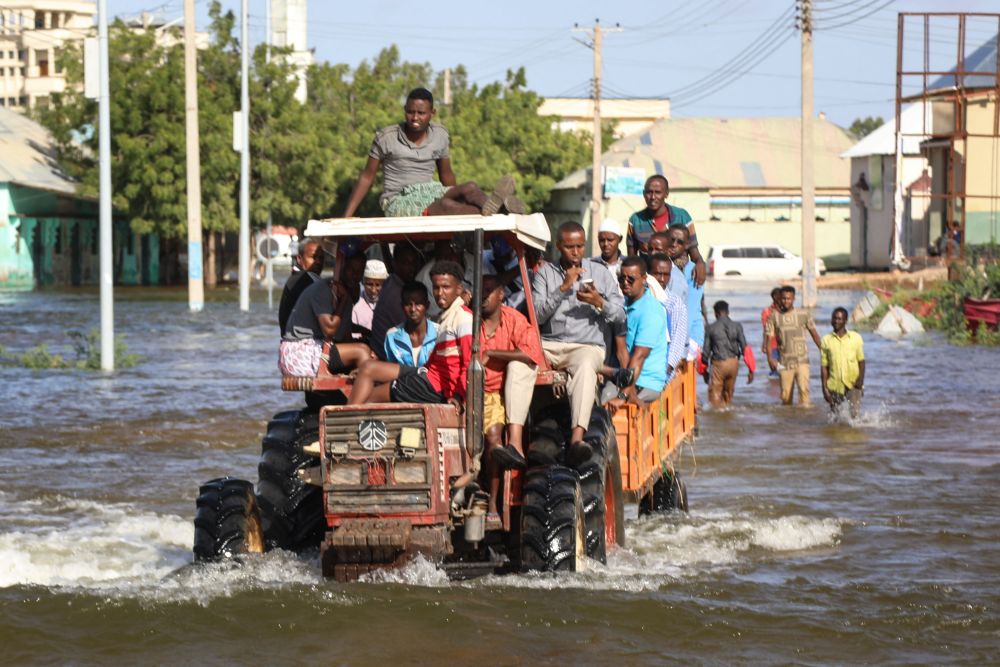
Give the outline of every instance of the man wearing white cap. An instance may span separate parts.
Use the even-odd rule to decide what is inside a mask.
[[[622,258],[620,251],[620,245],[622,238],[620,222],[612,218],[605,218],[599,228],[598,241],[600,249],[600,255],[592,258],[594,262],[606,266],[617,281],[620,270]]]
[[[359,298],[352,311],[352,323],[355,332],[361,334],[363,338],[367,339],[371,332],[375,306],[377,304],[382,287],[388,277],[388,272],[384,263],[376,259],[369,259],[366,263],[362,283],[363,288]]]

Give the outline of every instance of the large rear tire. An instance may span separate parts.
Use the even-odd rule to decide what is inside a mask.
[[[201,486],[196,503],[195,534],[193,548],[195,561],[212,561],[226,559],[242,554],[264,552],[264,540],[261,521],[252,484],[247,481],[228,477],[213,480]]]
[[[586,525],[587,556],[606,564],[608,544],[624,545],[624,512],[620,463],[616,436],[610,415],[602,408],[594,407],[585,438],[593,450],[593,456],[579,467]]]
[[[326,530],[326,526],[321,488],[307,483],[298,477],[297,471],[319,465],[319,458],[303,452],[302,448],[318,440],[318,413],[310,411],[292,411],[279,413],[269,422],[267,432],[262,441],[262,453],[258,466],[257,498],[260,504],[265,544],[268,549],[279,548],[297,552],[319,547]]]
[[[521,515],[521,569],[532,571],[579,571],[584,569],[586,550],[585,523],[580,485],[576,472],[563,466],[554,465],[529,469],[523,488]]]
[[[639,514],[643,515],[658,512],[669,512],[678,510],[688,512],[688,501],[686,487],[675,471],[665,471],[662,475],[654,484],[652,490],[643,497],[639,504]]]

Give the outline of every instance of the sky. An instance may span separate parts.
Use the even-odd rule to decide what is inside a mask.
[[[545,96],[589,97],[593,72],[593,51],[577,40],[589,41],[588,33],[574,32],[574,24],[590,28],[597,18],[603,27],[621,27],[621,31],[604,34],[602,84],[604,97],[670,97],[673,116],[794,116],[800,113],[800,34],[795,29],[795,0],[644,0],[574,0],[439,1],[434,2],[308,0],[308,44],[318,60],[355,66],[395,43],[406,61],[429,62],[436,70],[464,65],[472,82],[483,84],[504,78],[506,70],[525,66],[529,88]],[[878,116],[888,119],[894,114],[897,12],[1000,12],[997,0],[814,0],[814,46],[815,110],[845,128],[857,117]],[[183,15],[183,0],[107,0],[110,14],[129,18],[149,10],[170,21]],[[954,64],[954,36],[937,23],[931,31],[931,57]],[[266,0],[249,0],[250,38],[253,44],[265,40]],[[997,21],[981,19],[970,29],[969,49],[995,34]],[[905,56],[919,61],[922,52],[920,40],[905,40]],[[207,27],[208,0],[197,0],[198,29]],[[222,0],[223,7],[239,13],[240,0]]]

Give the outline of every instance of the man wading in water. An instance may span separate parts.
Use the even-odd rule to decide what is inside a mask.
[[[809,385],[809,358],[805,335],[807,330],[817,347],[821,348],[821,342],[813,318],[808,312],[796,310],[794,306],[795,296],[795,287],[783,286],[779,311],[772,312],[765,330],[765,339],[777,338],[780,360],[783,367],[780,371],[781,401],[788,406],[792,403],[793,387],[798,387],[800,405],[804,407],[810,406]],[[769,356],[768,363],[772,370],[777,369],[777,362]]]
[[[862,337],[855,332],[846,330],[848,315],[846,308],[838,307],[833,312],[831,320],[833,332],[824,336],[821,345],[821,373],[823,396],[833,412],[846,400],[850,405],[851,418],[857,418],[859,414],[865,375],[865,362]]]

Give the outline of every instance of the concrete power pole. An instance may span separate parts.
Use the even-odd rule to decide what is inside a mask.
[[[192,312],[202,311],[204,304],[204,292],[203,271],[199,133],[197,75],[197,51],[195,41],[195,0],[184,0],[184,27],[186,147],[188,247],[188,277],[189,307]]]
[[[601,164],[602,148],[600,103],[601,99],[602,39],[602,34],[606,32],[621,32],[621,28],[617,25],[613,28],[604,28],[599,24],[599,20],[595,20],[594,26],[590,28],[584,28],[574,27],[574,32],[588,32],[591,37],[591,43],[580,41],[593,50],[594,57],[593,62],[594,71],[593,80],[593,124],[592,184],[590,210],[591,215],[590,252],[595,255],[598,250],[597,238],[602,219],[602,173]]]
[[[239,275],[240,311],[249,311],[250,247],[249,208],[250,204],[249,185],[249,96],[248,92],[249,80],[249,55],[250,51],[248,17],[248,0],[242,0],[241,13],[241,110],[239,119],[240,129],[240,162],[241,168],[240,187]]]
[[[801,92],[802,96],[801,109],[801,184],[802,276],[803,284],[802,305],[806,308],[814,308],[817,303],[815,224],[814,134],[813,117],[813,87],[812,0],[801,0]]]
[[[110,156],[110,104],[108,23],[107,0],[99,0],[98,11],[99,87],[98,97],[99,105],[99,250],[100,298],[101,367],[105,372],[114,370],[113,268],[111,167]]]

